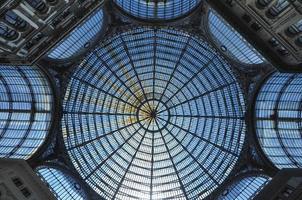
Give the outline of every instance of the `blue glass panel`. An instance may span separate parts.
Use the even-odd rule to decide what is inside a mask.
[[[239,180],[234,183],[225,191],[223,193],[218,199],[219,200],[252,200],[263,188],[266,184],[268,184],[271,179],[270,177],[260,175],[258,176],[253,176],[245,177]]]
[[[114,0],[115,3],[122,9],[129,14],[139,18],[151,20],[167,20],[176,18],[184,15],[188,13],[198,6],[201,1],[202,0],[167,0],[163,1],[137,0]]]
[[[167,29],[137,28],[106,39],[100,46],[87,56],[77,68],[72,76],[67,88],[64,101],[62,127],[65,144],[72,162],[84,180],[98,193],[106,199],[194,199],[206,197],[225,180],[234,167],[241,151],[245,136],[245,125],[244,121],[245,103],[240,87],[227,62],[219,56],[216,52],[208,43],[185,32]]]
[[[60,170],[56,168],[45,166],[41,167],[39,167],[36,171],[37,173],[53,192],[55,196],[58,200],[87,200],[87,197],[84,191],[79,183],[73,178],[67,174]]]
[[[87,18],[83,23],[79,25],[61,41],[52,49],[48,55],[49,58],[56,59],[65,59],[69,58],[77,53],[85,47],[102,29],[103,25],[103,15],[104,15],[102,10],[98,10]]]
[[[208,16],[209,24],[209,28],[215,40],[220,44],[222,48],[224,48],[237,60],[244,63],[249,64],[258,64],[263,63],[264,59],[243,37],[233,28],[220,16],[214,11],[212,9],[209,13],[209,18]]]
[[[52,118],[51,111],[53,103],[53,98],[50,86],[46,78],[37,68],[26,66],[22,66],[18,67],[14,66],[0,66],[0,157],[11,158],[18,158],[27,159],[42,145],[48,133]]]
[[[256,125],[256,131],[259,143],[262,149],[268,158],[277,168],[291,168],[302,167],[302,102],[302,74],[274,73],[264,84],[258,94],[255,107]]]

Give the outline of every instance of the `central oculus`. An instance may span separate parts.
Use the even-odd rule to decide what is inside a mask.
[[[142,127],[146,130],[153,132],[157,132],[162,130],[166,127],[169,122],[170,115],[169,112],[168,108],[161,102],[157,100],[150,100],[143,102],[139,108],[138,109],[137,116],[137,120]]]

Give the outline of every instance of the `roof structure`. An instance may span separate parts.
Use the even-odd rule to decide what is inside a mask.
[[[70,158],[83,179],[98,193],[106,199],[167,199],[171,198],[182,199],[193,199],[206,197],[225,180],[232,170],[240,154],[245,139],[245,123],[243,118],[245,110],[245,101],[239,85],[227,62],[206,42],[184,31],[165,28],[158,29],[142,27],[126,31],[104,40],[103,44],[90,53],[75,70],[68,85],[64,101],[62,127],[65,144]]]
[[[297,2],[246,0],[239,1],[199,0],[114,0],[110,1],[94,0],[31,0],[21,1],[10,0],[0,2],[0,158],[20,158],[26,160],[57,198],[63,200],[135,199],[154,200],[159,199],[172,200],[252,200],[282,168],[301,168],[302,142],[301,132],[302,122],[302,84],[301,73],[279,73],[272,64],[286,63],[285,68],[296,70],[301,58],[298,40],[301,36],[301,19],[298,15]],[[290,23],[285,20],[286,15],[291,16]],[[248,35],[251,28],[254,32]]]

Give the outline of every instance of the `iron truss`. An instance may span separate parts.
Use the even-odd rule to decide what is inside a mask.
[[[221,28],[215,26],[210,34],[210,9],[206,4],[196,1],[187,11],[180,6],[164,15],[140,16],[135,7],[125,11],[121,7],[109,2],[103,10],[97,10],[79,25],[80,31],[71,32],[60,42],[52,48],[50,52],[36,63],[40,68],[44,68],[52,77],[50,81],[55,89],[54,93],[60,98],[54,98],[56,125],[50,128],[51,137],[45,138],[47,146],[38,150],[38,157],[31,160],[31,165],[44,177],[53,176],[45,181],[52,185],[54,178],[61,183],[68,179],[68,185],[73,184],[73,192],[62,189],[65,195],[75,192],[82,198],[98,199],[99,195],[106,199],[139,199],[194,199],[215,198],[209,194],[218,194],[222,185],[233,185],[235,175],[250,168],[263,168],[262,174],[274,174],[276,169],[260,156],[253,156],[252,148],[260,149],[258,141],[251,136],[254,130],[249,127],[254,125],[247,117],[254,108],[252,94],[250,90],[255,82],[259,81],[267,71],[271,71],[272,67],[245,41],[230,45],[230,37],[243,38],[238,35],[226,34],[232,30],[229,25],[223,25],[225,31],[218,37],[225,41],[219,41],[214,32]],[[93,37],[93,43],[82,43],[81,37],[87,36],[89,30],[95,31]],[[71,56],[69,50],[71,45],[79,46]],[[256,64],[251,62],[252,56],[259,56]],[[224,23],[218,14],[214,20],[220,20],[220,25]],[[252,179],[251,183],[258,182],[258,178]],[[55,54],[59,59],[50,56]],[[261,149],[257,154],[262,155]]]

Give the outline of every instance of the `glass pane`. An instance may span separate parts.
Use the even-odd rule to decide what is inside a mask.
[[[102,30],[103,24],[103,12],[102,10],[98,10],[89,17],[81,24],[79,25],[61,41],[52,49],[48,55],[49,58],[56,59],[65,59],[69,58],[85,48],[88,44],[89,47],[90,43],[89,42]]]
[[[43,166],[44,167],[39,167],[36,171],[37,173],[45,183],[47,183],[48,187],[51,189],[58,200],[87,200],[86,194],[85,193],[80,184],[73,178],[59,169],[51,167]]]
[[[256,130],[259,142],[263,150],[269,159],[279,168],[291,168],[302,167],[302,136],[301,132],[302,118],[301,110],[302,94],[301,92],[302,88],[302,74],[274,73],[263,85],[257,97],[255,110],[256,118]]]
[[[106,199],[194,199],[206,197],[225,180],[235,165],[242,148],[245,136],[245,125],[244,121],[245,105],[244,99],[239,85],[229,66],[208,43],[185,32],[167,29],[138,28],[114,36],[106,40],[96,49],[86,57],[76,69],[68,86],[64,101],[64,113],[62,124],[65,143],[72,161],[82,177],[96,192]]]
[[[37,149],[42,145],[48,134],[52,118],[51,112],[53,101],[52,91],[48,82],[43,73],[36,68],[27,66],[2,66],[0,68],[0,131],[1,135],[0,140],[0,157],[11,158],[18,158],[27,159],[36,152]],[[43,107],[39,105],[43,103]]]
[[[209,19],[209,27],[212,34],[214,38],[221,46],[221,47],[224,51],[228,51],[235,59],[241,62],[248,64],[259,64],[264,62],[264,58],[255,49],[233,28],[220,16],[214,11],[212,10],[209,14],[208,21]]]
[[[198,6],[200,4],[201,0],[161,0],[157,1],[153,0],[114,0],[114,1],[121,9],[130,14],[136,17],[144,19],[153,20],[167,20],[176,18],[184,15],[188,13]]]
[[[261,175],[257,175],[259,176],[253,176],[245,177],[239,180],[234,183],[228,188],[223,193],[218,199],[219,200],[251,200],[264,188],[266,184],[268,184],[271,179],[270,177]]]

